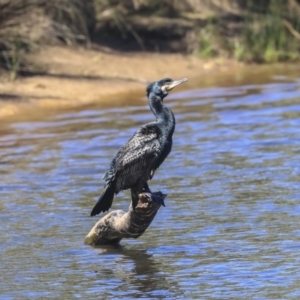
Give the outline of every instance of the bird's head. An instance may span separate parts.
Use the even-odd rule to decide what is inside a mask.
[[[165,78],[158,81],[156,81],[148,85],[147,90],[147,96],[149,99],[149,95],[152,93],[159,97],[163,100],[173,88],[187,81],[187,78],[185,78],[178,80],[173,80],[169,78]]]

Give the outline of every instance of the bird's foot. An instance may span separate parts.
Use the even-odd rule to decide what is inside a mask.
[[[166,198],[167,194],[163,194],[163,193],[159,191],[160,192],[156,192],[152,193],[152,199],[157,203],[165,207],[164,199]]]

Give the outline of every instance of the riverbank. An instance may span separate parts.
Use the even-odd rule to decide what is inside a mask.
[[[32,69],[14,82],[10,82],[6,76],[2,76],[0,83],[0,118],[18,119],[22,118],[33,118],[42,112],[49,113],[53,111],[82,107],[98,103],[111,106],[112,100],[116,103],[122,99],[130,99],[131,94],[143,96],[147,82],[166,77],[177,78],[186,77],[190,78],[212,75],[232,68],[240,64],[235,61],[227,60],[203,60],[195,56],[188,56],[176,54],[142,53],[144,52],[129,53],[117,52],[106,48],[91,50],[85,48],[63,47],[57,46],[53,47],[45,47],[38,52],[30,54],[27,59]]]

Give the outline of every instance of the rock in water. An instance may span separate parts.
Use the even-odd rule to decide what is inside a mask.
[[[151,223],[161,205],[164,205],[164,200],[166,195],[159,192],[153,193],[143,193],[139,194],[139,201],[134,211],[131,203],[128,212],[120,210],[112,211],[101,218],[94,226],[86,237],[85,242],[86,244],[94,246],[100,245],[115,244],[119,243],[122,238],[137,238],[142,235]]]

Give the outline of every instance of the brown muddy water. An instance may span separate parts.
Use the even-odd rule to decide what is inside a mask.
[[[185,86],[186,90],[172,93],[165,101],[174,111],[177,122],[172,152],[150,183],[151,189],[167,192],[166,207],[160,209],[155,219],[144,235],[137,240],[122,240],[122,247],[96,249],[83,244],[83,239],[98,219],[88,215],[103,185],[102,176],[115,152],[141,124],[154,119],[142,96],[134,102],[139,104],[104,109],[97,106],[47,117],[40,121],[13,122],[0,128],[0,189],[1,193],[0,212],[1,231],[0,236],[1,270],[0,299],[261,299],[300,299],[300,293],[300,118],[300,77],[296,67],[288,72],[284,67],[266,72],[250,69],[244,73],[215,80],[211,78],[204,88],[201,77]],[[128,209],[130,193],[124,192],[115,197],[113,209]]]

